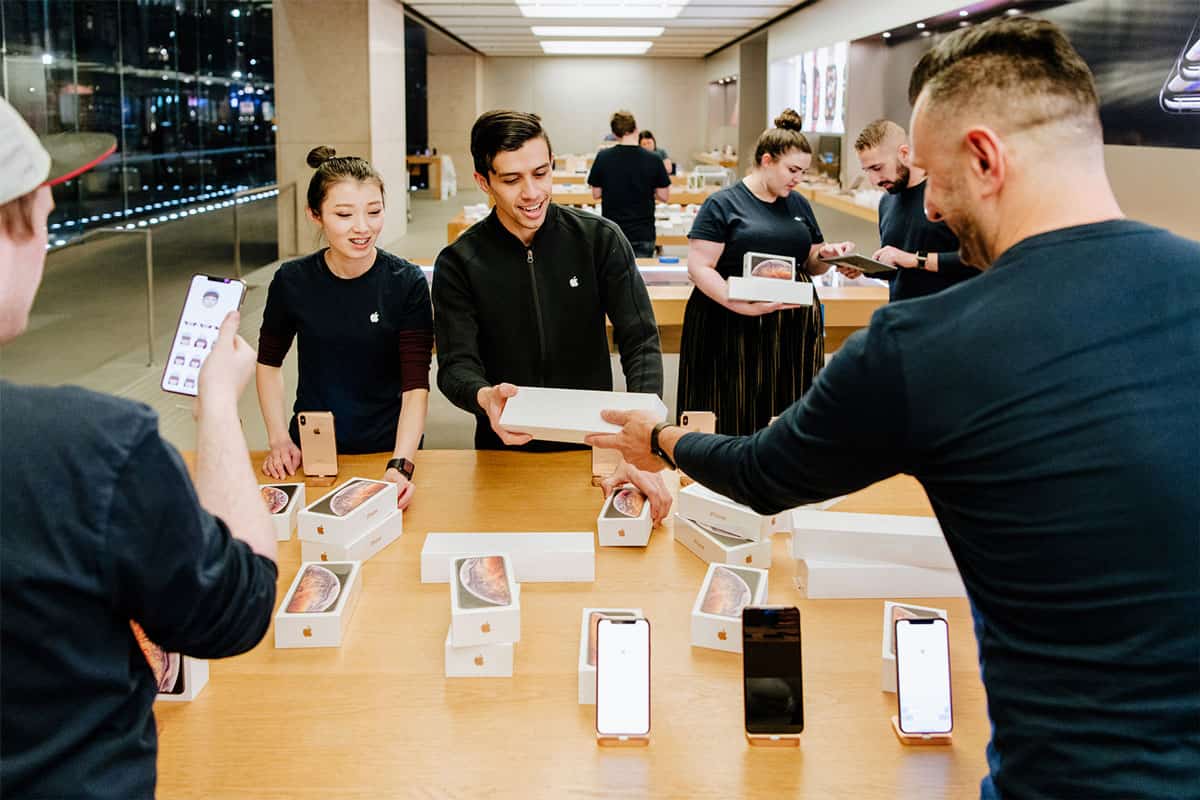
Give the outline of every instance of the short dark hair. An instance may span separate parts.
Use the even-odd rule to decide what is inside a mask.
[[[342,180],[353,180],[361,182],[375,182],[384,196],[384,183],[381,175],[365,159],[355,156],[338,157],[334,149],[327,146],[318,146],[308,153],[306,163],[316,170],[310,180],[306,196],[308,206],[315,216],[320,216],[320,209],[330,186]]]
[[[610,123],[611,132],[618,137],[623,137],[637,131],[637,126],[636,121],[632,113],[623,109],[614,113],[611,118]]]
[[[647,140],[656,140],[655,134],[649,130],[642,130],[639,135],[639,142]]]
[[[950,34],[924,55],[913,70],[909,86],[909,100],[913,105],[924,92],[930,105],[944,108],[952,113],[969,104],[987,104],[1015,127],[1029,127],[1049,122],[1088,120],[1099,131],[1098,97],[1092,72],[1059,27],[1050,21],[1019,16],[994,19]]]
[[[494,158],[501,152],[511,152],[519,149],[529,140],[540,137],[546,141],[548,151],[552,154],[550,141],[538,115],[530,113],[507,110],[492,110],[480,115],[471,129],[470,146],[475,172],[486,177],[493,171]]]
[[[804,153],[812,154],[811,145],[801,131],[802,119],[797,112],[790,108],[784,110],[774,121],[774,127],[767,129],[757,140],[754,157],[754,165],[759,166],[764,155],[770,154],[775,158],[781,157],[792,150],[797,149]]]

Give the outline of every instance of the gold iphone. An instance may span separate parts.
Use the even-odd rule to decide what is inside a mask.
[[[298,412],[298,424],[302,457],[302,465],[306,478],[335,478],[338,472],[337,451],[333,413],[328,411]]]

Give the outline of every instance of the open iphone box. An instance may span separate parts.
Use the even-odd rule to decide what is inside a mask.
[[[758,541],[749,541],[729,536],[706,525],[676,514],[674,518],[673,535],[676,542],[682,545],[702,560],[708,563],[769,568],[772,560],[772,544],[769,538]]]

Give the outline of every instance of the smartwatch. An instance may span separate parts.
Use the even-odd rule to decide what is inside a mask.
[[[411,481],[415,468],[415,464],[411,461],[405,458],[392,458],[387,462],[385,470],[394,468],[402,474],[406,479]]]
[[[665,463],[667,467],[673,470],[677,469],[677,465],[660,446],[659,440],[660,432],[671,425],[666,422],[661,422],[652,429],[650,440],[650,452]]]
[[[917,251],[916,254],[917,264],[917,268],[922,270],[926,269],[926,265],[928,257],[928,251]]]

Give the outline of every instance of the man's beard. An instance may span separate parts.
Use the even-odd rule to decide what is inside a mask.
[[[965,212],[956,216],[958,218],[952,223],[946,218],[947,224],[955,234],[959,240],[960,245],[959,250],[960,257],[964,263],[981,269],[985,269],[991,266],[992,259],[988,253],[988,246],[975,219]]]
[[[910,170],[901,163],[897,168],[897,179],[887,187],[886,191],[891,194],[898,194],[904,191],[908,187],[908,183],[910,176]]]

